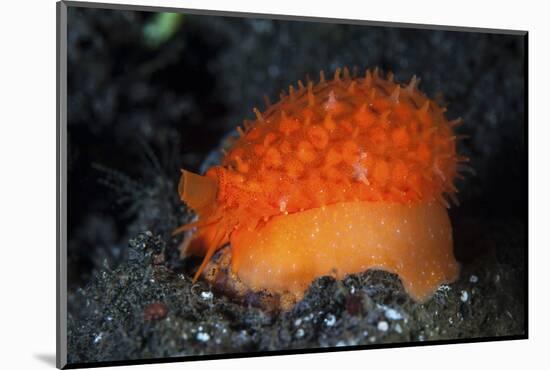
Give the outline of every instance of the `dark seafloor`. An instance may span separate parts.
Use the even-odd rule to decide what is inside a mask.
[[[525,335],[527,234],[524,39],[519,36],[406,29],[189,15],[156,16],[152,13],[87,9],[68,7],[68,290],[68,363],[80,363],[193,355],[508,336]],[[448,105],[448,118],[464,117],[465,123],[458,131],[471,136],[458,147],[476,171],[459,184],[461,206],[449,210],[454,230],[455,254],[463,266],[458,282],[442,286],[428,303],[416,304],[409,299],[395,275],[373,270],[338,281],[326,276],[315,281],[302,301],[286,312],[261,306],[255,293],[236,298],[222,287],[201,281],[191,285],[191,275],[197,261],[180,261],[177,249],[180,238],[172,238],[169,232],[192,217],[176,195],[180,167],[198,171],[214,161],[223,137],[246,118],[253,118],[251,107],[263,107],[263,94],[275,101],[280,91],[308,74],[316,80],[320,69],[330,73],[340,66],[378,67],[395,72],[397,80],[408,81],[414,73],[422,79],[420,89]]]

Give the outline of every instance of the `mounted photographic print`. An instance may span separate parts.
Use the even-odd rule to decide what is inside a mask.
[[[527,32],[239,13],[69,2],[59,2],[58,13],[58,367],[101,366],[236,357],[527,338]]]

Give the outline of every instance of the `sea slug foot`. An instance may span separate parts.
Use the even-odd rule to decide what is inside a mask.
[[[233,254],[231,263],[234,271],[242,282],[252,289],[302,294],[315,278],[326,275],[341,279],[348,275],[372,269],[379,269],[398,274],[406,291],[416,302],[424,302],[444,283],[450,283],[457,279],[459,272],[459,265],[453,254],[452,229],[446,208],[436,201],[426,201],[408,204],[359,201],[341,203],[287,215],[276,216],[262,226],[252,229],[242,229],[234,233],[231,239]]]

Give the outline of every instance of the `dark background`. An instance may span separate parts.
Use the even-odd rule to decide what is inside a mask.
[[[69,7],[68,14],[68,257],[70,290],[83,286],[103,267],[116,265],[126,258],[128,239],[140,231],[149,230],[167,237],[172,229],[183,221],[184,207],[179,203],[176,189],[180,167],[198,171],[205,160],[219,145],[223,137],[245,119],[253,119],[252,106],[263,108],[263,94],[276,101],[280,91],[308,75],[315,81],[321,68],[329,75],[339,66],[375,67],[394,72],[398,81],[408,82],[414,74],[421,78],[420,89],[448,106],[448,119],[462,117],[466,123],[457,130],[471,137],[460,144],[459,151],[470,158],[475,174],[458,183],[461,206],[451,208],[458,258],[463,262],[475,257],[480,248],[491,248],[504,255],[517,253],[499,249],[499,243],[469,243],[483,237],[487,225],[517,225],[516,231],[526,236],[526,194],[525,49],[523,37],[488,33],[425,30],[326,23],[226,17],[183,14],[169,19],[147,12],[104,10]],[[527,243],[519,243],[516,248],[522,250]]]

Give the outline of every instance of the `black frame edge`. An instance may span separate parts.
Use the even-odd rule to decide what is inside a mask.
[[[65,158],[66,136],[66,112],[67,92],[66,88],[67,74],[67,4],[63,1],[58,1],[56,5],[56,367],[61,369],[67,367],[67,298],[66,233],[65,226],[66,216],[65,208],[66,200],[66,162]]]

